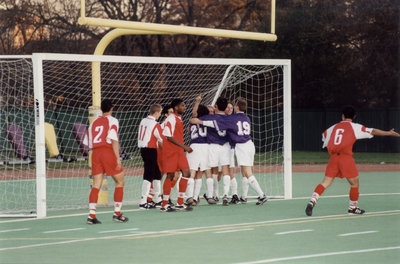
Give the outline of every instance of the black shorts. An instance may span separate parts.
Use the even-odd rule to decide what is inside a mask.
[[[161,173],[158,165],[157,158],[157,149],[153,148],[141,148],[140,150],[142,158],[144,162],[144,174],[143,179],[148,181],[151,182],[154,180],[161,180]]]

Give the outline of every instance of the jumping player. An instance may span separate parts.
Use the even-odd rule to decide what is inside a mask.
[[[163,133],[166,139],[163,145],[163,149],[162,168],[167,174],[163,187],[163,198],[161,210],[166,212],[175,211],[172,207],[168,205],[168,201],[171,190],[172,181],[175,175],[175,172],[180,170],[183,174],[179,182],[177,206],[175,208],[179,210],[184,210],[189,211],[194,209],[189,206],[193,203],[193,198],[188,198],[185,205],[184,200],[184,196],[186,191],[188,179],[190,176],[189,165],[184,151],[191,153],[192,149],[188,146],[184,145],[184,133],[183,122],[181,116],[186,111],[186,106],[182,99],[174,99],[171,104],[171,106],[175,112],[166,118]]]
[[[346,178],[350,185],[348,214],[362,214],[366,212],[358,207],[359,189],[359,181],[358,172],[353,157],[352,147],[357,139],[371,138],[374,136],[391,136],[400,137],[400,135],[393,129],[389,131],[384,131],[373,128],[367,128],[362,125],[352,122],[356,115],[355,109],[351,106],[345,106],[342,112],[342,121],[330,127],[322,134],[323,148],[327,147],[328,151],[331,156],[327,165],[323,182],[316,187],[310,200],[306,207],[306,215],[311,216],[313,209],[322,193],[331,185],[336,177],[342,178]]]
[[[147,202],[151,185],[153,185],[154,204],[161,202],[160,196],[161,184],[161,173],[157,161],[157,148],[162,149],[162,130],[160,125],[157,121],[161,115],[162,109],[161,105],[155,104],[150,107],[150,115],[143,119],[142,120],[139,126],[138,140],[138,144],[144,164],[144,171],[141,200],[139,206],[140,209],[151,209],[151,204]]]
[[[89,197],[89,215],[87,220],[87,224],[102,224],[96,217],[96,209],[99,191],[101,187],[104,173],[111,175],[115,182],[114,201],[114,211],[113,220],[119,222],[127,222],[128,218],[124,216],[121,212],[123,197],[124,175],[119,153],[119,146],[118,137],[119,123],[117,119],[111,116],[113,109],[113,105],[111,100],[105,99],[101,103],[102,116],[96,118],[89,127],[84,142],[87,145],[93,150],[92,155],[92,174],[94,179],[92,188]]]

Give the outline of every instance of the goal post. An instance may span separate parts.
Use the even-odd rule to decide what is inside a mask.
[[[16,59],[0,55],[0,113],[3,139],[0,143],[1,150],[0,175],[0,190],[2,194],[0,214],[12,214],[37,212],[37,217],[45,217],[47,211],[87,208],[87,200],[90,193],[86,150],[81,146],[82,128],[88,127],[88,109],[92,104],[91,66],[93,62],[101,62],[101,97],[114,100],[115,108],[113,114],[120,122],[121,159],[126,173],[124,203],[135,204],[139,203],[143,169],[143,165],[137,145],[137,128],[141,119],[147,116],[151,104],[158,103],[164,106],[168,104],[176,97],[183,98],[188,108],[182,119],[187,126],[196,97],[201,93],[204,105],[212,104],[219,95],[234,101],[240,96],[248,101],[248,114],[252,123],[252,137],[256,147],[254,172],[263,190],[271,198],[291,198],[291,111],[290,60],[182,58],[107,56],[43,53]],[[51,159],[45,145],[45,122],[53,125],[59,150],[64,158],[59,160]],[[18,154],[12,141],[7,138],[7,126],[18,125],[29,159]],[[113,197],[114,181],[108,181],[109,199]],[[189,143],[189,132],[185,131],[185,143]],[[240,179],[240,173],[237,168],[236,177]],[[257,195],[250,192],[251,197]]]

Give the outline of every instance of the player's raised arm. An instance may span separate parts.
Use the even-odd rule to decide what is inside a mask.
[[[385,131],[378,129],[376,129],[374,128],[371,133],[372,135],[377,136],[389,136],[400,137],[400,134],[395,131],[393,130],[395,129],[388,130],[390,131]]]
[[[196,101],[192,111],[192,117],[196,118],[198,116],[197,113],[198,108],[202,100],[202,96],[200,92],[200,95],[196,97]]]

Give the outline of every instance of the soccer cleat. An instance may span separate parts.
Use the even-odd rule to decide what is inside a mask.
[[[305,212],[307,216],[311,216],[312,215],[312,211],[315,205],[311,200],[307,205],[306,210],[305,208]]]
[[[87,224],[101,224],[101,220],[100,222],[97,218],[88,218],[87,220]]]
[[[188,197],[190,198],[187,198],[185,203],[190,206],[194,204],[195,202],[195,201],[192,197]]]
[[[188,205],[184,204],[180,205],[179,204],[175,206],[176,211],[177,210],[184,211],[191,211],[194,209]]]
[[[348,209],[348,214],[356,215],[360,215],[365,213],[365,210],[361,209],[358,207],[357,207],[353,209]]]
[[[148,205],[148,209],[155,209],[156,208],[156,204],[152,201],[153,202],[148,202],[147,205]]]
[[[240,203],[245,204],[247,203],[247,198],[240,197]]]
[[[155,208],[161,208],[162,206],[162,201],[161,201],[157,203],[154,203],[153,201]]]
[[[228,206],[229,205],[228,198],[229,197],[225,196],[223,198],[223,204],[221,205],[225,206]]]
[[[231,201],[228,203],[233,204],[239,204],[240,202],[239,198],[235,193],[232,197]]]
[[[215,204],[218,202],[216,201],[212,198],[207,198],[208,205],[209,204]]]
[[[219,197],[218,196],[214,196],[213,198],[218,204],[219,200]]]
[[[176,209],[172,207],[168,204],[164,207],[161,207],[160,210],[162,212],[176,212]]]
[[[124,223],[128,221],[129,219],[126,217],[121,213],[120,215],[113,215],[113,221],[119,222],[123,222]]]
[[[143,210],[147,210],[151,208],[150,207],[149,203],[145,203],[143,204],[139,204],[139,209]]]
[[[258,202],[257,200],[256,205],[262,205],[263,204],[268,200],[265,194],[264,193],[263,197],[258,197]]]
[[[168,199],[168,204],[172,207],[176,205],[170,200],[172,199]]]

